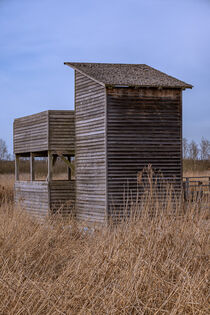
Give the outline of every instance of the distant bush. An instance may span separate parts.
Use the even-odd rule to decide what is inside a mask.
[[[184,159],[183,162],[183,171],[186,172],[199,172],[210,171],[210,160],[200,160]]]
[[[14,174],[15,172],[15,162],[13,161],[4,160],[0,160],[0,174]],[[36,160],[35,163],[35,171],[38,177],[48,176],[47,175],[47,160],[41,159],[43,160]],[[56,163],[53,168],[53,173],[56,174],[62,174],[67,172],[67,167],[64,163],[64,162],[58,159]],[[29,159],[21,159],[20,162],[19,169],[20,175],[23,174],[29,174],[30,168],[29,163]]]
[[[0,174],[11,174],[15,172],[15,166],[14,161],[0,160]]]

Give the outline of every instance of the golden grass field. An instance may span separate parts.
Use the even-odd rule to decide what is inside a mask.
[[[200,209],[201,204],[197,202],[191,202],[183,208],[183,203],[177,203],[176,208],[172,210],[170,196],[165,205],[155,204],[155,213],[151,219],[149,202],[145,206],[141,218],[134,218],[117,226],[98,228],[84,229],[82,224],[71,219],[67,222],[57,218],[40,223],[27,216],[22,209],[14,208],[12,200],[14,177],[10,175],[0,175],[0,198],[1,202],[0,211],[0,314],[174,314],[209,314],[209,243],[209,200],[204,200]]]

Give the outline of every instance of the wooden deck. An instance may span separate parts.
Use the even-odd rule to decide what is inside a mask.
[[[22,208],[35,217],[42,218],[46,217],[51,214],[60,213],[64,216],[69,214],[74,213],[75,195],[75,181],[73,180],[70,181],[66,180],[60,180],[58,181],[53,181],[49,182],[45,181],[16,181],[14,186],[15,198],[15,203],[20,205]]]

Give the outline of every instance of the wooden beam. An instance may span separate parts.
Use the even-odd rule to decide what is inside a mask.
[[[15,154],[15,180],[18,181],[19,181],[19,155],[17,154]]]
[[[52,155],[50,151],[48,151],[48,181],[49,183],[52,179]]]
[[[34,157],[33,153],[30,153],[30,180],[33,181],[35,180],[34,164]]]
[[[66,65],[72,68],[76,71],[87,77],[93,81],[94,81],[99,84],[103,86],[104,88],[105,86],[106,85],[102,82],[97,80],[89,75],[88,75],[82,71],[77,69],[78,68],[73,65],[73,64],[66,62],[64,62],[64,65]]]
[[[71,180],[71,176],[72,172],[71,168],[67,165],[68,179],[69,180]],[[70,164],[71,162],[71,158],[69,155],[67,158],[69,162]]]
[[[185,201],[189,201],[189,183],[190,185],[189,179],[190,178],[186,177],[186,180],[187,181],[183,182],[184,193],[184,197]]]
[[[62,160],[64,161],[71,170],[74,174],[74,167],[72,163],[64,157],[62,153],[57,151],[56,153],[61,159]]]

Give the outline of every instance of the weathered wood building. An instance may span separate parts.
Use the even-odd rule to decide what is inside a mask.
[[[68,180],[55,180],[53,177],[53,165],[59,155],[68,164],[75,153],[74,144],[75,131],[74,126],[74,111],[50,110],[36,114],[20,118],[14,120],[13,131],[14,129],[14,138],[15,168],[15,201],[20,202],[25,209],[35,216],[40,217],[44,217],[61,209],[63,214],[74,211],[75,197],[75,182],[72,178],[70,169],[68,167]],[[35,174],[35,158],[42,158],[45,157],[48,159],[48,174],[46,178],[42,180],[37,180]],[[21,158],[27,158],[30,157],[30,180],[20,180],[19,173],[19,163]]]
[[[148,66],[139,64],[108,64],[86,63],[64,63],[75,70],[75,142],[74,140],[76,177],[75,184],[75,212],[78,219],[98,222],[104,222],[114,215],[120,215],[123,208],[125,193],[128,192],[135,196],[137,189],[137,175],[143,168],[149,164],[156,170],[161,172],[166,179],[173,182],[177,190],[181,190],[182,178],[182,91],[193,86],[176,79]],[[41,144],[39,136],[36,140],[37,150]],[[20,154],[21,148],[18,152],[17,145],[15,145],[15,153]],[[53,151],[49,146],[44,152]],[[24,145],[28,149],[29,144]],[[27,149],[27,153],[32,152]]]

